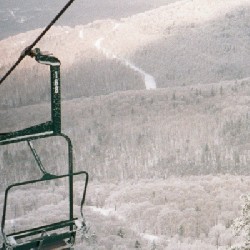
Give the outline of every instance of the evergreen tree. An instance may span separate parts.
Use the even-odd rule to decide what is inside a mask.
[[[176,96],[175,92],[173,92],[172,99],[174,102],[176,100]]]
[[[250,248],[250,196],[246,196],[248,195],[242,197],[244,200],[244,204],[242,207],[242,209],[241,216],[235,220],[232,226],[234,230],[236,235],[243,235],[244,237],[244,243],[242,243],[242,245],[233,246],[232,245],[231,250],[249,250]]]
[[[151,250],[156,250],[157,248],[155,241],[152,242]]]
[[[224,87],[220,86],[220,94],[222,97],[223,93],[223,88]]]
[[[116,234],[122,238],[124,238],[124,234],[125,235],[122,229],[119,229],[118,233]]]
[[[135,243],[135,248],[137,249],[141,248],[141,245],[139,241],[137,239]]]
[[[184,235],[184,229],[183,225],[180,225],[180,226],[178,230],[178,235],[181,237],[185,236]]]
[[[211,89],[211,93],[210,94],[211,96],[215,96],[215,91],[213,87]]]

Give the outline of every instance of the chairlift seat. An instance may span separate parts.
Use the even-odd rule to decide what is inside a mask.
[[[5,194],[5,198],[3,215],[1,227],[3,238],[4,236],[4,242],[0,250],[41,250],[70,249],[70,247],[74,245],[76,234],[76,232],[80,229],[79,226],[81,224],[78,219],[72,216],[69,219],[46,225],[22,231],[5,234],[4,229],[8,195],[9,191],[14,187],[24,186],[30,184],[56,179],[67,178],[77,175],[86,175],[85,185],[82,198],[81,205],[81,210],[85,199],[86,191],[88,180],[88,176],[87,172],[83,171],[79,171],[72,174],[58,175],[60,176],[46,175],[42,178],[37,180],[32,180],[20,183],[16,183],[11,185],[6,189]]]
[[[49,250],[50,249],[65,249],[65,247],[68,247],[74,243],[76,234],[76,230],[75,221],[78,218],[74,218],[74,220],[67,220],[55,223],[48,225],[35,228],[6,235],[8,246],[9,247],[14,250],[43,249]],[[6,245],[4,245],[2,250],[8,249]],[[52,232],[58,230],[64,230],[65,231],[59,232]],[[72,227],[74,228],[72,230],[68,229]]]

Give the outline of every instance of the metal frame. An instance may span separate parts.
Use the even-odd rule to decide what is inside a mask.
[[[74,176],[81,175],[85,175],[85,184],[82,196],[81,207],[81,215],[82,213],[82,207],[85,201],[86,196],[86,192],[88,181],[88,173],[84,171],[80,171],[75,173],[62,175],[48,175],[44,178],[39,179],[17,183],[10,185],[5,191],[5,197],[4,201],[3,214],[1,224],[1,232],[4,238],[4,242],[2,250],[8,249],[23,250],[32,249],[30,248],[39,249],[43,249],[41,247],[48,244],[53,245],[53,243],[58,243],[58,241],[68,240],[68,244],[73,245],[75,241],[77,227],[75,223],[76,219],[73,214],[73,197],[71,197],[69,205],[70,205],[70,212],[69,219],[65,221],[62,221],[47,225],[30,229],[23,231],[16,232],[9,234],[5,234],[5,224],[7,204],[9,191],[13,188],[46,181],[51,180],[66,178],[70,178]],[[49,235],[50,232],[64,228],[68,227],[69,229],[57,234],[53,234]],[[15,244],[11,244],[12,241]],[[28,239],[32,236],[33,238]]]
[[[3,145],[11,143],[11,141],[20,142],[28,139],[34,136],[41,139],[45,135],[52,135],[61,134],[61,97],[60,74],[60,61],[55,57],[49,54],[45,54],[41,53],[40,49],[36,48],[37,49],[32,50],[30,54],[31,57],[35,57],[36,61],[41,64],[50,65],[51,91],[51,121],[47,121],[47,122],[17,131],[6,133],[0,133],[0,145]]]
[[[73,184],[75,175],[85,175],[85,182],[81,204],[81,216],[83,216],[82,208],[85,201],[87,185],[89,177],[87,172],[83,171],[73,173],[73,146],[69,137],[61,132],[61,98],[60,75],[60,61],[55,57],[50,54],[41,53],[40,49],[36,48],[30,52],[30,56],[35,58],[37,62],[50,66],[51,88],[51,121],[50,121],[21,130],[7,133],[0,134],[0,145],[12,144],[26,141],[35,159],[42,176],[40,179],[32,180],[13,184],[8,187],[5,192],[5,196],[1,226],[1,230],[4,240],[3,246],[0,250],[14,249],[18,250],[37,249],[43,249],[43,244],[51,244],[59,240],[67,239],[72,246],[74,243],[76,232],[75,220],[73,212]],[[8,193],[13,187],[17,187],[39,182],[47,181],[61,178],[68,178],[69,186],[69,220],[56,223],[11,234],[6,235],[5,230],[5,224]],[[63,175],[54,175],[46,171],[32,143],[35,140],[50,137],[55,137],[55,136],[64,138],[66,140],[68,148],[68,173]],[[30,236],[34,236],[38,234],[42,234],[37,237],[20,244],[12,245],[10,244],[9,239],[14,239],[14,243],[18,239],[23,239]],[[69,227],[68,231],[61,234],[50,236],[44,234],[44,232],[56,230],[65,227]]]

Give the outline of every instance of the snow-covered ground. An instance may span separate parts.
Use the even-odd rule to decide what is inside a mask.
[[[94,180],[107,181],[107,183],[91,183],[85,208],[86,218],[95,236],[89,244],[89,248],[106,249],[135,249],[135,242],[139,241],[143,249],[153,249],[149,243],[155,243],[158,249],[170,250],[225,250],[240,238],[235,237],[231,229],[232,221],[239,215],[241,205],[240,196],[249,192],[250,181],[248,176],[224,175],[214,176],[220,173],[248,173],[249,158],[249,79],[242,79],[250,74],[249,62],[245,59],[249,56],[249,1],[243,0],[187,0],[124,19],[121,24],[102,21],[75,29],[55,28],[52,35],[41,44],[45,47],[52,46],[67,64],[63,64],[65,75],[73,77],[69,80],[70,86],[63,85],[66,91],[79,90],[89,83],[84,77],[89,74],[91,79],[99,70],[103,75],[99,77],[102,82],[105,74],[107,84],[103,88],[116,89],[109,85],[111,72],[113,72],[116,61],[130,71],[137,72],[144,80],[146,89],[151,89],[162,87],[181,85],[183,87],[159,89],[154,91],[128,91],[105,96],[102,91],[91,94],[83,93],[84,98],[64,102],[64,128],[74,139],[74,145],[77,150],[76,162],[88,168]],[[46,214],[46,220],[59,219],[65,212],[65,191],[56,196],[52,190],[46,190],[46,195],[39,197],[39,193],[17,193],[14,199],[11,214],[17,216],[15,227],[30,226],[30,222],[37,222],[42,212]],[[11,151],[2,151],[1,161],[7,165],[13,165],[13,158],[24,166],[23,174],[28,171],[25,151],[21,147]],[[20,43],[23,39],[29,43],[36,31],[1,42],[0,48],[4,61],[19,54],[14,50],[8,49],[10,44]],[[10,95],[25,99],[26,88],[42,89],[43,83],[38,88],[27,81],[18,81],[17,85],[10,85]],[[22,111],[12,110],[21,124],[29,112],[40,109],[41,105],[35,102],[41,99],[35,98],[29,102],[36,105],[28,107],[23,104]],[[7,111],[2,112],[7,118],[1,120],[2,127],[11,127],[12,121]],[[3,169],[4,175],[18,178],[20,168],[13,167],[16,172]],[[25,71],[19,71],[18,77],[14,77],[13,82],[30,69],[27,61]],[[79,64],[78,72],[70,71],[72,65],[77,68],[76,59]],[[47,162],[51,154],[48,148],[41,148],[48,156]],[[232,81],[228,87],[221,79],[228,79]],[[101,58],[100,63],[97,58],[101,53],[110,60]],[[117,74],[117,80],[129,73],[124,70],[125,74]],[[64,166],[53,159],[53,166]],[[98,89],[99,85],[95,82],[89,86]],[[14,227],[11,217],[8,222],[10,228]],[[111,68],[105,67],[112,60]],[[190,173],[200,175],[190,177]],[[34,207],[34,201],[38,202],[38,206]],[[211,172],[212,176],[203,176]]]
[[[102,46],[102,44],[105,38],[104,37],[100,37],[95,41],[94,45],[98,51],[100,51],[108,58],[114,59],[118,60],[133,70],[139,73],[144,78],[145,86],[145,87],[147,90],[156,89],[157,85],[154,77],[151,75],[147,73],[142,69],[138,67],[133,63],[127,59],[119,57],[113,53],[108,49]],[[116,23],[113,28],[110,32],[111,33],[117,30],[120,24],[118,23]]]
[[[242,201],[239,196],[248,190],[250,179],[244,176],[228,176],[202,176],[180,177],[171,177],[165,180],[141,180],[114,184],[110,183],[90,183],[87,195],[87,200],[83,210],[89,233],[84,236],[79,235],[76,250],[87,245],[87,249],[108,249],[119,249],[117,246],[132,250],[137,240],[143,249],[148,250],[154,245],[160,250],[174,250],[177,245],[180,250],[194,249],[214,250],[218,249],[225,250],[243,238],[234,236],[231,226],[232,222],[239,214]],[[66,193],[67,187],[52,187],[27,190],[16,190],[19,199],[13,199],[15,194],[10,197],[11,208],[9,206],[6,226],[8,231],[18,230],[33,227],[33,223],[47,223],[52,220],[57,222],[67,215],[66,207],[67,201]],[[77,182],[75,188],[76,202],[75,211],[78,215],[82,184]],[[47,196],[42,195],[45,191]],[[47,214],[49,209],[51,213]]]

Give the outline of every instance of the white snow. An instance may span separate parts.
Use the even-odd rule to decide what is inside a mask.
[[[120,23],[116,23],[113,28],[112,31],[113,31],[117,30],[120,25]]]
[[[103,42],[105,38],[104,37],[100,37],[95,41],[94,45],[98,51],[101,51],[107,58],[116,59],[123,63],[125,65],[129,67],[133,70],[137,72],[143,76],[141,77],[144,77],[145,86],[147,90],[154,89],[158,88],[154,77],[151,75],[147,73],[142,69],[138,67],[128,60],[117,56],[107,49],[103,47],[102,46],[102,42]],[[121,25],[118,23],[116,23],[110,33],[116,30]]]
[[[151,242],[159,240],[159,237],[155,235],[143,233],[140,235],[145,239]]]
[[[102,215],[107,217],[108,216],[114,216],[118,219],[122,221],[125,221],[125,218],[121,215],[119,215],[115,209],[109,208],[101,208],[93,206],[89,206],[89,209],[90,207],[92,211],[97,212]]]
[[[101,49],[101,44],[104,39],[102,36],[101,38],[97,39],[94,45],[97,49],[97,50],[101,50],[102,48]]]
[[[13,10],[8,10],[12,17],[16,18],[15,14]]]
[[[153,76],[147,73],[142,69],[136,66],[132,63],[129,61],[125,59],[123,59],[125,64],[132,69],[137,72],[141,74],[144,78],[145,86],[147,90],[154,89],[156,89],[156,82]]]
[[[79,33],[79,38],[82,39],[83,39],[84,36],[83,31],[84,30],[80,30]]]
[[[113,209],[106,209],[93,206],[90,206],[91,209],[95,212],[97,212],[101,214],[102,215],[106,216],[110,216],[114,211]]]
[[[9,236],[8,239],[9,243],[13,246],[17,245],[17,243],[13,236]]]
[[[27,19],[27,18],[23,16],[21,17],[17,20],[18,23],[23,24]]]

